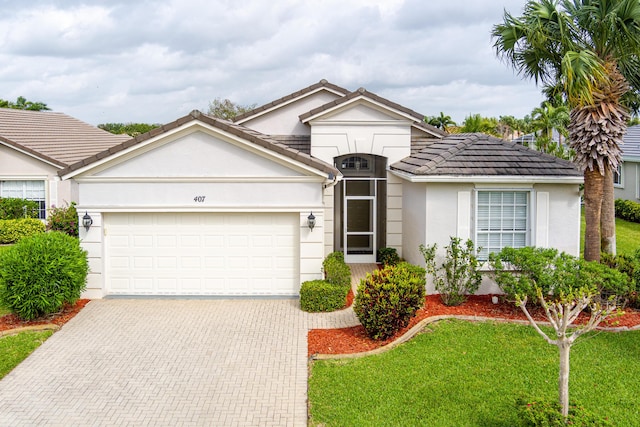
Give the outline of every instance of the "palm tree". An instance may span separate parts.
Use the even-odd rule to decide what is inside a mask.
[[[478,132],[496,136],[501,136],[498,124],[498,120],[494,118],[483,117],[479,114],[473,114],[466,117],[463,123],[463,125],[460,131],[462,133],[478,133]]]
[[[620,144],[626,131],[626,123],[629,116],[624,101],[636,109],[637,94],[640,87],[640,2],[636,0],[527,0],[522,17],[515,17],[506,11],[502,23],[494,26],[492,33],[497,54],[513,66],[520,74],[541,84],[549,94],[560,88],[571,109],[569,129],[570,144],[576,153],[575,160],[584,172],[585,183],[584,190],[586,230],[585,235],[585,260],[599,260],[601,248],[615,254],[615,230],[613,200],[613,174],[621,158]]]
[[[549,152],[557,150],[562,146],[562,137],[568,137],[568,132],[567,128],[570,121],[570,115],[568,107],[565,105],[554,106],[550,101],[544,101],[540,107],[535,108],[532,112],[532,124],[536,132],[540,132],[538,140],[545,142],[537,149],[544,152]],[[553,132],[555,129],[558,133],[560,138],[558,142],[558,147],[549,147],[553,140]]]
[[[456,122],[452,120],[452,119],[449,115],[445,115],[442,111],[439,116],[431,116],[425,117],[425,122],[437,128],[447,131],[449,127],[453,126],[457,126]]]

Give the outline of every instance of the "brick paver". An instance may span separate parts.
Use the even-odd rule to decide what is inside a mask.
[[[309,329],[353,326],[359,324],[351,308],[333,313],[310,314],[300,311],[298,299],[201,299],[104,299],[90,302],[83,310],[0,382],[0,426],[305,426],[307,422],[307,333]]]

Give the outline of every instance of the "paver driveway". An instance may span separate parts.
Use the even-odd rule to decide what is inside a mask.
[[[75,317],[0,382],[0,426],[102,426],[106,425],[227,426],[305,426],[307,419],[307,332],[310,328],[343,327],[358,324],[352,310],[323,314],[302,313],[297,299],[231,300],[112,299],[92,301]]]

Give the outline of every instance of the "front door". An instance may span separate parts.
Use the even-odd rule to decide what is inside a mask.
[[[377,249],[385,245],[386,223],[386,158],[367,154],[352,154],[336,159],[336,165],[343,174],[344,178],[337,187],[335,203],[336,211],[336,250],[343,250],[346,263],[376,263]]]
[[[374,263],[376,259],[376,206],[376,179],[358,178],[344,178],[343,182],[344,206],[344,214],[343,227],[345,262],[350,263]]]

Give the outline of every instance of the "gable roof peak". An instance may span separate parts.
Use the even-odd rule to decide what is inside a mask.
[[[333,93],[339,96],[347,95],[350,91],[346,89],[331,83],[325,79],[319,80],[319,82],[280,98],[249,111],[238,115],[232,120],[237,123],[242,123],[256,116],[258,116],[278,107],[315,92],[321,89],[323,89]]]

